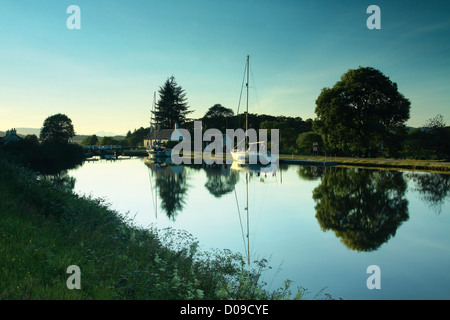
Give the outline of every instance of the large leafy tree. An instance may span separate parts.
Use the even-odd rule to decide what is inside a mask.
[[[70,118],[63,114],[56,114],[49,117],[44,121],[43,126],[40,133],[40,140],[44,143],[50,143],[67,144],[70,138],[75,137],[75,132]]]
[[[210,107],[206,113],[205,112],[204,118],[221,118],[232,117],[235,115],[234,114],[233,110],[225,107],[220,104],[215,104],[214,106]]]
[[[225,107],[220,104],[216,104],[209,108],[205,114],[202,119],[203,125],[205,129],[214,128],[222,131],[223,132],[228,128],[229,124],[231,124],[234,114],[233,110]]]
[[[401,148],[400,139],[406,132],[405,122],[409,119],[410,103],[398,90],[397,84],[393,82],[380,71],[370,67],[361,67],[347,71],[332,88],[324,88],[316,101],[316,110],[317,118],[315,122],[315,128],[320,132],[329,151],[350,155],[367,156],[374,156],[378,153],[393,155]]]
[[[168,78],[158,92],[159,94],[159,99],[155,107],[156,111],[153,111],[155,117],[155,121],[163,128],[173,128],[177,124],[181,126],[186,122],[188,114],[192,112],[187,105],[186,93],[182,87],[178,85],[173,76]]]

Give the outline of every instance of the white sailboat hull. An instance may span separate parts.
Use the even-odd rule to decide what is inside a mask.
[[[244,164],[249,162],[249,155],[248,151],[232,150],[231,153],[231,155],[233,159],[233,161],[238,163],[239,164]]]
[[[272,156],[265,153],[257,152],[258,151],[240,150],[233,150],[230,152],[234,162],[241,165],[250,164],[267,165],[276,161],[276,157],[272,155]]]

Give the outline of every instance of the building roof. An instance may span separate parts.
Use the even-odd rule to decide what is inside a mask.
[[[170,140],[170,138],[172,134],[174,131],[174,129],[162,129],[160,130],[154,130],[148,134],[145,138],[145,139],[154,140]]]
[[[6,134],[4,137],[0,138],[0,142],[6,145],[7,144],[11,142],[22,140],[22,138],[21,137],[17,135],[16,129],[6,130]]]

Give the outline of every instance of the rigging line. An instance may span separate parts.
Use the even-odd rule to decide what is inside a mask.
[[[253,90],[252,91],[254,95],[255,99],[254,98],[255,103],[253,105],[257,106],[258,107],[258,111],[261,111],[259,99],[258,94],[256,87],[255,76],[254,78],[253,70],[254,69],[249,67],[250,74],[252,85]]]
[[[246,62],[244,69],[244,73],[242,82],[241,86],[241,90],[239,99],[237,112],[237,116],[239,115],[239,111],[241,102],[242,96],[245,80],[247,67],[247,63]],[[238,116],[238,127],[240,127],[240,119]]]
[[[246,243],[244,235],[243,227],[241,218],[241,214],[240,213],[238,201],[236,192],[236,188],[234,186],[234,191],[236,203],[237,206],[239,219],[240,223],[242,238],[243,239],[244,251],[248,251],[246,249]],[[246,254],[247,256],[247,253]]]

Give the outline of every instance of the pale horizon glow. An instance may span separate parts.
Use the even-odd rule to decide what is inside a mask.
[[[314,118],[315,101],[323,88],[333,86],[347,70],[364,66],[377,68],[397,84],[400,92],[411,101],[410,119],[406,125],[417,127],[440,113],[450,125],[450,69],[450,3],[439,1],[403,1],[397,4],[390,1],[302,1],[230,0],[226,1],[196,0],[146,1],[88,0],[60,1],[3,0],[0,15],[0,131],[16,128],[40,128],[47,117],[61,112],[71,118],[77,134],[94,134],[102,131],[124,135],[127,131],[149,126],[153,94],[172,74],[185,91],[192,118],[199,119],[212,106],[218,103],[237,112],[246,56],[250,54],[251,72],[251,113]],[[366,8],[373,4],[381,7],[381,30],[368,30]],[[69,30],[66,25],[69,5],[78,5],[81,11],[81,30]]]

